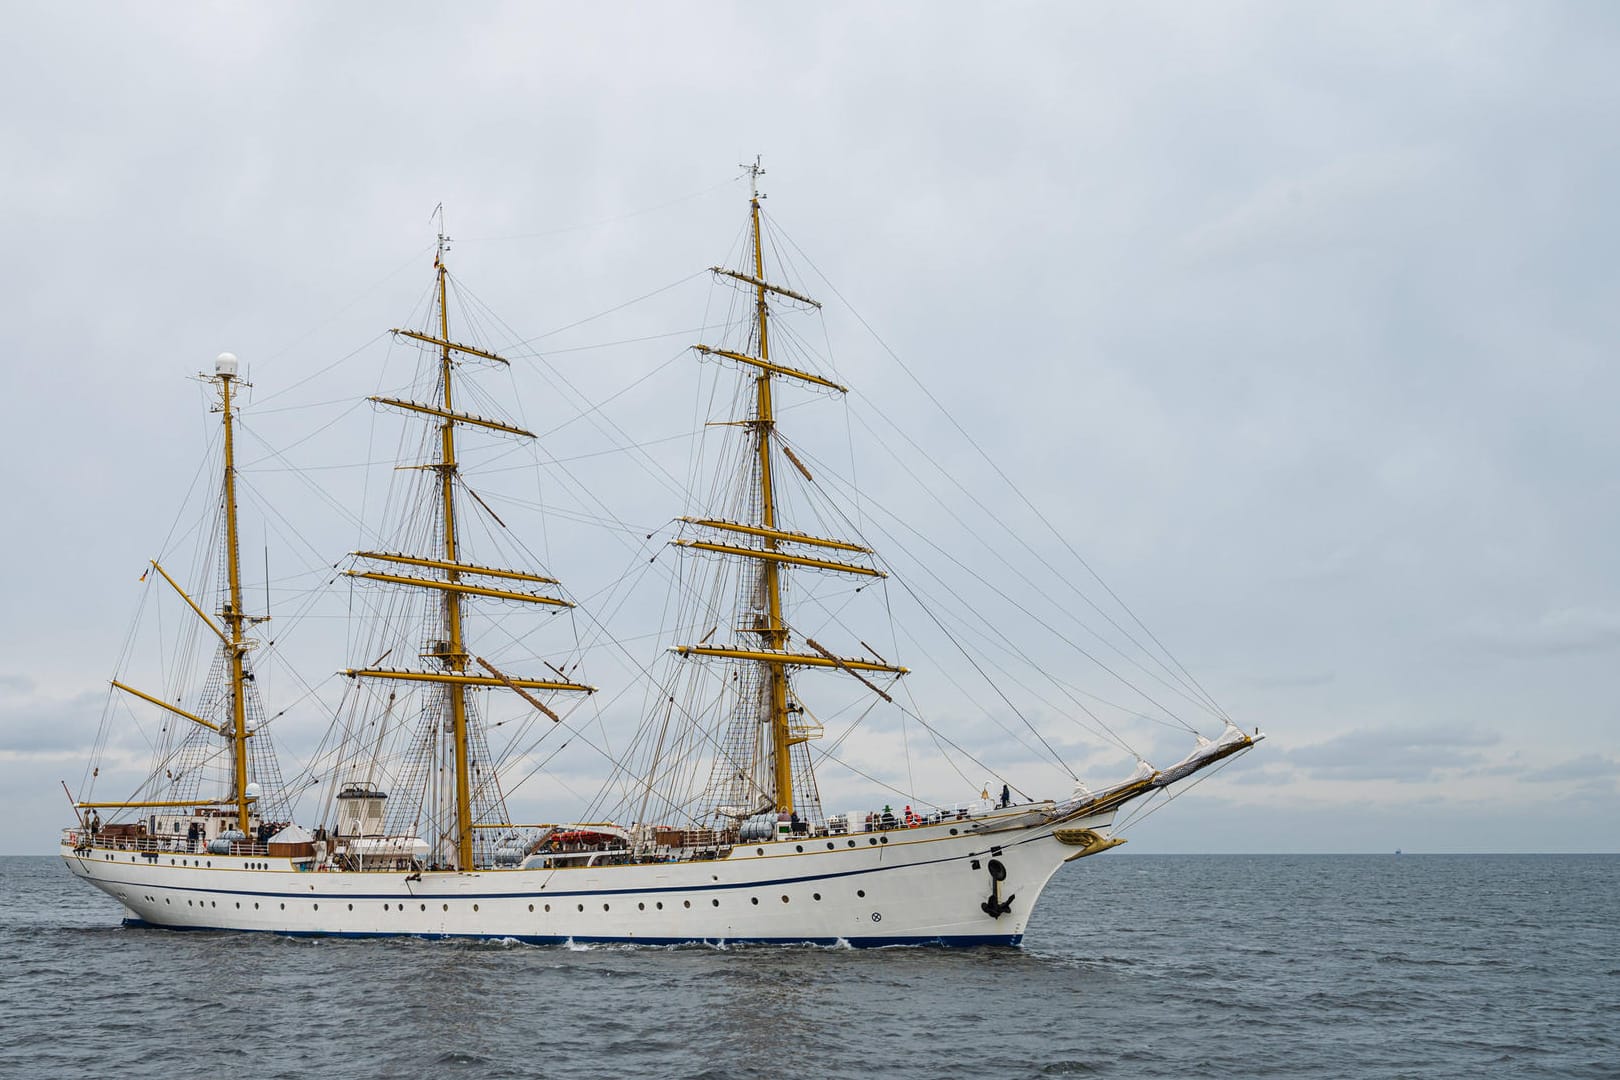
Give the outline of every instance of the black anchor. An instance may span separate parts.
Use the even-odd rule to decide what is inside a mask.
[[[988,865],[988,871],[992,881],[992,890],[988,899],[981,905],[981,909],[993,918],[998,918],[1011,910],[1012,901],[1016,898],[1016,894],[1009,895],[1004,902],[1000,897],[1000,888],[1007,875],[1006,869],[1003,863],[996,859],[990,859]]]

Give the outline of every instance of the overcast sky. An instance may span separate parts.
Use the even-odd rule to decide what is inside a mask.
[[[1269,733],[1261,747],[1127,833],[1138,851],[1617,851],[1620,597],[1620,375],[1610,355],[1619,330],[1620,14],[1609,4],[969,4],[935,3],[511,5],[10,5],[0,133],[6,424],[0,428],[9,582],[0,673],[0,800],[13,853],[49,851],[90,747],[150,557],[162,550],[215,424],[190,376],[228,348],[253,367],[255,432],[291,443],[346,415],[362,426],[349,460],[365,458],[373,416],[342,404],[392,384],[375,336],[416,313],[431,273],[432,210],[444,203],[458,278],[592,400],[680,371],[678,336],[634,348],[582,348],[701,326],[709,282],[690,278],[733,250],[747,200],[737,163],[764,155],[770,218],[800,250],[800,280],[854,305],[828,317],[838,374],[858,389],[853,416],[887,415],[993,493],[1003,486],[905,376],[896,355],[1240,723]],[[606,587],[632,555],[550,517],[533,547],[580,595]],[[650,441],[692,428],[689,391],[672,414],[638,390],[607,411]],[[578,401],[525,399],[520,415],[543,432],[578,415]],[[645,520],[646,475],[625,478],[625,520]],[[309,524],[307,533],[337,561],[355,534]],[[556,457],[591,452],[576,423],[557,434]],[[682,287],[570,331],[570,324],[678,282]],[[1149,735],[1156,762],[1185,748]],[[941,544],[966,539],[925,514]],[[606,492],[611,473],[578,472]],[[321,513],[309,497],[288,518]]]

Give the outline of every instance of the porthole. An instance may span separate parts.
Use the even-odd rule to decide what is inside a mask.
[[[813,898],[815,901],[819,901],[823,898],[819,892],[813,894]]]
[[[318,903],[314,903],[316,904],[313,904],[313,910],[319,911],[319,907]]]
[[[857,896],[863,898],[867,895],[864,890],[857,890]]]
[[[717,908],[721,905],[717,898],[711,901],[713,906]]]
[[[756,849],[756,854],[762,856],[764,852],[762,847]]]
[[[876,845],[878,842],[877,838],[869,838],[869,844]]]
[[[187,906],[192,906],[192,900],[188,899],[187,904],[189,905]]]
[[[609,911],[610,907],[608,903],[604,903],[603,908],[604,912]]]
[[[799,853],[803,853],[804,849],[803,845],[796,845],[796,851]]]
[[[347,905],[347,910],[352,911],[353,909],[353,904],[351,903]],[[386,903],[384,906],[385,910],[389,909]]]
[[[786,904],[790,902],[790,897],[785,894],[781,896],[782,903]]]
[[[683,901],[684,907],[690,909],[691,905],[690,899],[685,901]]]
[[[211,861],[206,862],[206,867],[211,868]]]
[[[528,911],[532,913],[535,909],[532,903],[528,905]]]
[[[475,913],[479,911],[479,905],[475,903],[472,905],[472,909]]]
[[[950,835],[958,835],[959,830],[954,827],[950,829]]]
[[[826,846],[829,850],[833,850],[835,848],[835,844],[829,841]]]
[[[753,897],[755,898],[751,898],[751,903],[756,906],[758,905],[759,901],[757,897]]]
[[[420,910],[424,911],[425,913],[426,907],[425,903],[424,903],[420,905]]]
[[[638,910],[645,910],[645,903],[641,901],[638,905]]]
[[[210,901],[210,906],[213,907],[217,908],[217,901]]]
[[[172,902],[170,898],[165,898],[165,902],[166,904],[170,904]]]
[[[283,902],[279,904],[279,909],[281,910],[285,910],[285,906],[286,906],[284,902]]]
[[[446,903],[444,904],[443,905],[443,911],[447,912],[448,910],[448,904]]]
[[[255,910],[258,910],[260,906],[258,902],[254,902],[253,906]]]
[[[848,846],[852,848],[856,846],[856,840],[850,838],[847,842]]]
[[[888,844],[889,840],[887,836],[880,837],[880,842],[884,844]]]
[[[240,902],[235,902],[235,906],[238,910],[241,907]]]
[[[583,912],[584,908],[583,909],[583,904],[579,904],[578,906],[577,904],[577,909],[579,912]]]
[[[544,911],[549,913],[551,910],[551,905],[547,904],[544,907]]]
[[[658,910],[662,910],[664,906],[661,901],[655,903],[656,909]]]

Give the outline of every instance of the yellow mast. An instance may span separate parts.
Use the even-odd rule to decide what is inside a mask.
[[[246,620],[242,601],[235,479],[232,403],[232,386],[237,370],[237,358],[227,353],[217,358],[215,380],[220,388],[223,423],[224,481],[227,577],[229,596],[221,615],[228,628],[228,641],[224,642],[230,664],[232,719],[229,734],[232,745],[234,769],[233,799],[237,813],[237,828],[245,834],[249,831],[249,814],[245,685],[245,653],[249,647],[243,631]]]
[[[905,675],[906,667],[836,655],[807,639],[812,652],[789,652],[790,631],[783,612],[783,567],[796,567],[882,579],[883,571],[840,559],[815,557],[794,550],[806,546],[870,555],[870,549],[855,543],[793,531],[780,522],[773,451],[777,442],[773,395],[774,380],[780,378],[843,394],[846,387],[810,372],[771,360],[768,294],[818,309],[820,303],[765,279],[758,177],[766,171],[757,162],[744,167],[751,177],[750,234],[753,261],[752,274],[717,266],[710,269],[753,290],[755,355],[698,344],[690,347],[700,355],[728,359],[751,369],[755,389],[752,415],[737,422],[753,431],[758,503],[757,520],[742,522],[709,517],[685,517],[682,522],[728,536],[730,543],[709,539],[676,538],[670,542],[683,548],[757,561],[752,617],[740,619],[738,629],[757,636],[753,642],[710,645],[708,635],[696,644],[671,646],[675,655],[697,659],[728,659],[756,664],[764,676],[755,713],[748,713],[748,722],[765,721],[769,729],[771,801],[776,813],[794,813],[799,801],[793,774],[792,747],[819,736],[819,725],[794,722],[798,710],[791,702],[789,671],[796,668],[841,669],[882,696],[888,695],[861,672]],[[784,444],[781,451],[809,478],[809,474]]]
[[[378,396],[370,401],[434,420],[439,428],[439,458],[425,467],[437,471],[441,551],[422,555],[382,551],[353,551],[358,559],[442,573],[442,577],[364,569],[345,570],[349,576],[392,585],[427,589],[439,593],[444,634],[423,657],[439,662],[437,670],[407,670],[372,667],[346,669],[350,677],[424,683],[441,687],[452,741],[455,810],[453,824],[439,835],[454,835],[456,867],[465,871],[475,868],[475,830],[490,827],[475,822],[471,751],[473,722],[467,695],[468,687],[511,689],[533,702],[527,690],[593,693],[594,687],[565,680],[516,678],[499,671],[484,676],[468,672],[473,658],[466,639],[465,606],[468,597],[567,608],[572,602],[513,587],[506,583],[559,584],[555,578],[464,561],[456,501],[458,465],[455,431],[458,424],[534,439],[532,431],[457,410],[454,383],[457,354],[505,364],[507,360],[494,353],[451,340],[448,310],[448,271],[444,257],[451,239],[443,232],[442,207],[435,265],[438,318],[437,336],[421,331],[395,328],[393,334],[434,347],[437,354],[440,390],[432,404]],[[557,715],[541,704],[540,710],[553,718]],[[494,577],[502,587],[483,583]]]
[[[756,299],[756,330],[760,368],[756,383],[756,427],[759,471],[760,525],[764,551],[775,553],[778,547],[774,481],[772,469],[771,440],[774,424],[769,343],[768,314],[760,222],[760,204],[756,181],[764,171],[756,161],[750,168],[751,182],[751,225]],[[773,749],[774,795],[778,813],[791,813],[795,809],[790,751],[793,740],[789,727],[786,666],[779,661],[766,661],[768,707]],[[779,562],[768,558],[761,561],[761,583],[766,602],[763,625],[757,625],[767,650],[785,652],[788,635],[783,619]]]
[[[460,869],[471,869],[474,861],[470,771],[467,731],[466,682],[454,681],[443,684],[450,709],[455,775],[457,863]],[[452,585],[459,582],[457,525],[454,494],[454,480],[457,466],[454,433],[456,421],[447,416],[441,426],[440,494],[444,567],[447,581]],[[438,238],[437,277],[440,341],[440,377],[442,384],[442,407],[445,413],[455,415],[452,388],[453,365],[450,346],[447,299],[447,269],[443,259],[446,237],[441,231]],[[443,591],[443,607],[448,647],[440,658],[445,667],[456,673],[465,673],[469,658],[463,642],[462,593],[451,588]]]

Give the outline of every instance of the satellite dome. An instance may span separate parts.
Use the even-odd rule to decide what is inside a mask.
[[[222,352],[216,359],[216,374],[234,377],[238,371],[238,358],[230,352]]]

